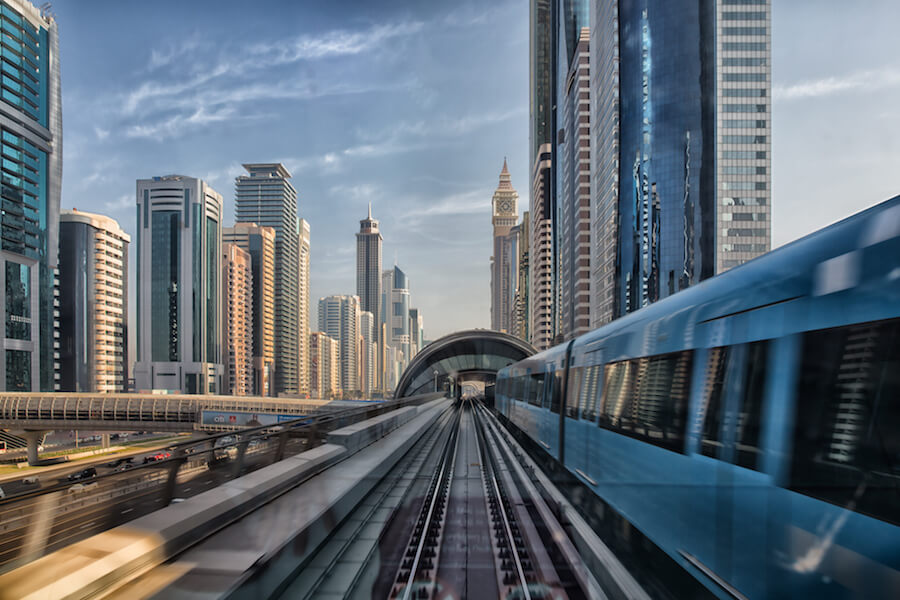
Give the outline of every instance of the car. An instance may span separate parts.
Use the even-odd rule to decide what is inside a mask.
[[[162,461],[171,457],[171,453],[167,452],[159,452],[159,453],[145,457],[143,461],[145,465],[146,464],[152,462]]]
[[[22,478],[22,484],[27,485],[34,485],[39,484],[40,481],[38,475],[30,475]]]
[[[136,466],[131,462],[126,462],[118,466],[115,470],[115,472],[122,472],[133,468]]]
[[[109,468],[116,468],[125,463],[130,463],[133,461],[133,457],[123,457],[112,461],[106,465]]]
[[[78,483],[72,486],[68,489],[68,493],[81,493],[95,489],[100,485],[96,482],[91,482],[89,483]]]
[[[72,473],[68,475],[67,480],[70,481],[78,481],[92,478],[97,476],[96,468],[92,467],[88,467],[79,472]]]
[[[1,486],[0,488],[0,499],[2,499],[6,498],[6,495]]]

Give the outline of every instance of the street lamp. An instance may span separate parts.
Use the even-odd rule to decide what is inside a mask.
[[[433,371],[434,381],[434,392],[437,393],[437,378],[439,373],[437,369]]]

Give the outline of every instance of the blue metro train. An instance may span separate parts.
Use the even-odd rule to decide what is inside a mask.
[[[494,398],[498,412],[560,465],[611,512],[639,533],[717,597],[900,598],[900,195],[799,240],[617,320],[575,340],[540,353],[498,372]]]

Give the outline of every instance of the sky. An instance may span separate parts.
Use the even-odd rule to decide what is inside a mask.
[[[528,203],[528,2],[522,1],[429,0],[196,2],[115,2],[103,0],[57,0],[52,6],[59,26],[63,95],[63,206],[110,215],[130,234],[135,230],[135,179],[175,173],[206,179],[225,199],[225,226],[233,222],[234,177],[243,173],[241,163],[281,161],[290,170],[299,193],[299,213],[311,226],[311,323],[315,329],[317,299],[328,294],[355,294],[355,234],[370,202],[384,237],[384,268],[398,264],[410,277],[411,305],[420,308],[428,340],[465,328],[490,326],[491,197],[506,156],[523,213]],[[900,85],[900,39],[893,30],[900,19],[900,3],[888,0],[848,3],[843,0],[774,0],[773,17],[773,243],[779,246],[900,192],[900,105],[894,100]]]

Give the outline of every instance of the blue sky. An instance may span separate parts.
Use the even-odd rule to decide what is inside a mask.
[[[135,179],[177,172],[206,179],[225,197],[227,225],[233,220],[233,181],[243,162],[284,161],[300,194],[300,213],[312,226],[311,304],[324,294],[355,293],[355,233],[370,201],[383,230],[385,267],[397,262],[411,277],[412,304],[422,310],[429,339],[463,328],[489,326],[490,199],[505,155],[524,211],[528,193],[528,2],[404,1],[336,2],[111,2],[96,0],[58,0],[53,7],[60,29],[63,85],[64,159],[63,207],[110,214],[130,233],[134,228]],[[774,242],[780,245],[899,192],[900,110],[892,99],[900,86],[900,43],[893,30],[900,19],[900,6],[887,0],[853,4],[836,0],[808,1],[778,0],[773,12],[773,178]]]

